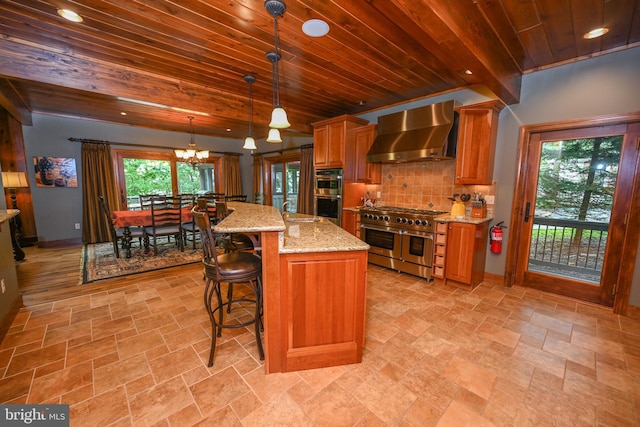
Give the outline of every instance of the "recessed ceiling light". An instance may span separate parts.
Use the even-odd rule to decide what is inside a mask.
[[[474,74],[473,73],[470,69],[466,69],[465,72],[465,74],[470,75]]]
[[[125,116],[128,114],[125,112],[121,112],[120,115]]]
[[[80,15],[73,11],[66,9],[57,9],[57,13],[62,17],[70,21],[75,22],[81,22],[84,20],[83,19]]]
[[[303,32],[309,36],[314,37],[321,37],[326,35],[329,31],[329,25],[325,21],[318,19],[312,19],[303,23],[302,28]]]
[[[230,128],[226,128],[226,132],[231,132],[231,129]]]
[[[358,102],[357,100],[357,105],[362,106],[363,106],[367,103],[366,102],[365,100],[359,100]]]
[[[605,27],[600,27],[602,28],[597,28],[590,31],[583,36],[583,38],[587,39],[591,39],[599,37],[605,34],[609,31],[609,29]]]

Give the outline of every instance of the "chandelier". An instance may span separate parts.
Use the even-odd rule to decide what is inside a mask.
[[[249,75],[245,75],[244,80],[248,83],[249,89],[249,118],[248,135],[245,139],[243,149],[253,150],[257,149],[254,138],[252,136],[253,107],[252,89],[252,85],[256,80],[255,76]]]
[[[272,112],[272,118],[269,127],[273,129],[280,129],[287,128],[291,126],[288,121],[286,111],[280,106],[279,77],[279,71],[278,62],[280,58],[279,51],[278,31],[277,20],[278,16],[282,16],[287,8],[283,0],[265,0],[264,4],[266,11],[274,17],[274,59],[270,58],[268,59],[272,60],[274,72],[273,81],[273,85],[275,89],[275,101],[274,108]]]
[[[202,163],[209,157],[209,150],[197,150],[195,142],[195,136],[193,130],[192,122],[194,118],[193,116],[188,116],[189,122],[190,141],[186,150],[178,149],[174,150],[176,157],[182,161],[191,165],[195,169],[197,164]]]

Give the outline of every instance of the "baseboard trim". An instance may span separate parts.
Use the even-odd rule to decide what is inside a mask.
[[[44,248],[62,247],[71,246],[77,246],[82,245],[82,238],[74,238],[76,239],[71,239],[51,241],[37,241],[37,247]]]
[[[505,278],[504,276],[485,272],[484,274],[484,278],[483,282],[488,282],[494,284],[496,284],[505,286]]]
[[[23,304],[22,294],[19,293],[17,297],[14,300],[9,311],[7,313],[0,325],[0,343],[3,341],[18,313]]]

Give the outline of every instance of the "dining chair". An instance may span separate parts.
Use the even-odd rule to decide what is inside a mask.
[[[110,232],[111,238],[113,245],[116,258],[120,257],[118,242],[122,241],[124,245],[124,229],[115,227],[112,220],[112,214],[103,196],[98,196],[100,208],[103,213]],[[142,242],[146,235],[144,227],[129,227],[130,234],[132,239],[137,237],[140,245],[142,245]]]
[[[192,243],[192,250],[193,248],[195,251],[197,239],[199,235],[197,228],[195,224],[195,220],[193,218],[190,220],[182,223],[184,245],[187,246],[190,240]],[[192,209],[196,204],[196,195],[189,193],[184,193],[177,196],[181,198],[183,209]]]
[[[148,209],[146,210],[151,209],[151,204],[153,201],[158,202],[163,201],[167,198],[166,197],[165,195],[153,194],[148,194],[144,195],[139,195],[140,207],[143,210]]]
[[[182,237],[183,233],[182,226],[182,211],[183,207],[181,197],[165,196],[163,200],[151,200],[151,213],[152,225],[145,228],[147,234],[153,241],[154,254],[157,255],[158,249],[157,238],[165,236],[167,237],[174,236],[181,251],[184,251],[184,242]]]
[[[222,329],[229,328],[235,329],[246,327],[254,323],[254,332],[260,360],[264,360],[264,352],[260,333],[264,330],[262,319],[263,308],[262,287],[262,258],[254,253],[240,251],[218,254],[216,246],[216,240],[212,231],[209,215],[205,212],[200,212],[195,206],[192,213],[201,236],[203,255],[204,272],[206,283],[204,291],[204,304],[210,318],[212,328],[210,352],[208,366],[213,366],[213,362],[217,338],[222,336]],[[221,288],[222,283],[227,283],[228,288],[241,283],[248,283],[250,291],[236,294],[236,299],[228,298],[223,302]],[[224,307],[227,307],[227,319],[225,319]],[[235,308],[231,314],[231,306],[232,302]]]
[[[227,201],[246,202],[247,198],[247,195],[229,195],[224,197],[224,201]]]

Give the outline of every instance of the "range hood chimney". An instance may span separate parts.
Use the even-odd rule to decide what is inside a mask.
[[[457,136],[458,113],[454,109],[457,105],[457,101],[451,100],[414,109],[399,112],[379,117],[377,130],[378,134],[366,156],[367,162],[395,163],[417,161],[455,159]]]

